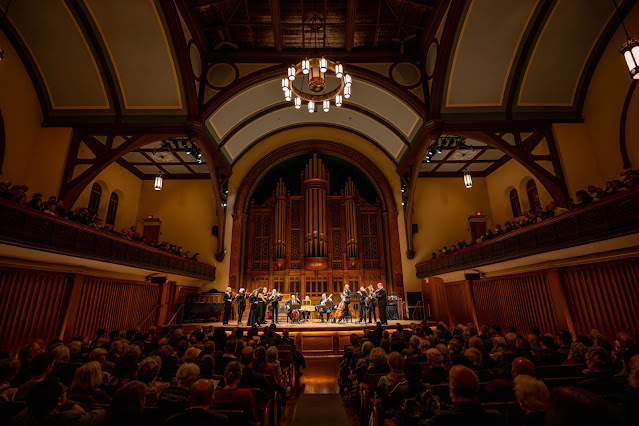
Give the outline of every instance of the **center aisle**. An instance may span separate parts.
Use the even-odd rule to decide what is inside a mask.
[[[337,380],[339,376],[339,356],[330,356],[312,357],[306,356],[307,367],[293,390],[286,409],[286,415],[281,424],[287,426],[309,426],[320,425],[324,426],[331,423],[354,426],[358,425],[356,414],[345,408],[340,395]]]

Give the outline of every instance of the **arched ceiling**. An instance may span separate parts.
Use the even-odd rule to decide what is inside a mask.
[[[185,132],[190,122],[206,128],[218,167],[229,169],[248,147],[280,129],[317,124],[345,129],[373,141],[396,163],[412,156],[427,123],[437,119],[449,123],[447,131],[470,124],[477,130],[484,123],[501,123],[501,134],[515,127],[533,128],[529,122],[579,120],[583,100],[600,54],[619,24],[611,0],[327,0],[316,3],[285,0],[14,0],[2,25],[30,74],[40,100],[46,125],[71,126],[123,134],[155,132],[160,125],[165,132]],[[309,45],[301,35],[315,9],[325,18],[326,43],[321,44],[332,59],[341,61],[354,77],[353,96],[339,109],[311,114],[283,102],[279,82],[287,67],[308,54]],[[620,0],[620,13],[624,17],[637,0]],[[0,7],[5,10],[9,0],[0,0]],[[440,165],[434,172],[456,167]]]

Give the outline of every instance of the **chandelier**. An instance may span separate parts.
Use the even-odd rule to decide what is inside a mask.
[[[288,67],[286,77],[282,79],[281,84],[284,97],[287,102],[293,101],[296,109],[300,109],[303,101],[307,102],[309,114],[316,111],[316,105],[321,105],[324,112],[329,112],[332,100],[337,107],[341,107],[343,100],[351,97],[352,76],[345,72],[342,64],[328,59],[320,55],[311,54],[299,62]],[[310,37],[314,44],[313,54],[318,51],[318,34],[324,24],[322,18],[315,12],[309,21]],[[326,46],[327,41],[324,35],[323,41]]]
[[[613,0],[616,13],[626,36],[627,40],[621,47],[620,52],[623,56],[625,60],[631,77],[636,80],[639,79],[639,39],[631,37],[628,32],[620,13],[618,7],[616,0]]]

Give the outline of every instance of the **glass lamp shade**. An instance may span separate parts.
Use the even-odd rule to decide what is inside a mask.
[[[463,176],[465,186],[468,190],[468,188],[472,188],[472,178],[469,172],[468,171],[464,171],[464,175]]]
[[[302,62],[302,73],[304,74],[308,74],[310,69],[310,62],[308,59],[304,59]]]
[[[336,107],[340,107],[342,104],[342,99],[343,99],[342,95],[336,95],[335,100]]]
[[[315,112],[315,103],[313,101],[309,101],[308,104],[308,109],[309,113],[311,113]]]
[[[351,86],[345,86],[344,91],[344,98],[349,99],[351,95]]]
[[[329,112],[330,106],[330,102],[329,100],[325,100],[324,102],[323,100],[323,108],[324,112]]]
[[[337,78],[342,78],[343,74],[343,65],[338,62],[337,61],[335,68],[335,73]]]
[[[292,98],[292,91],[290,89],[286,89],[284,92],[285,99],[288,103],[289,100],[290,102]]]
[[[163,186],[163,177],[161,173],[160,173],[156,175],[154,185],[154,189],[157,191],[161,191]]]
[[[624,57],[630,74],[633,79],[639,79],[639,39],[635,38],[626,40],[628,41],[622,45],[620,52]]]
[[[294,104],[296,109],[300,109],[301,107],[301,98],[297,97],[296,97],[294,101]]]
[[[295,67],[296,66],[292,65],[288,68],[288,79],[291,81],[295,80]]]
[[[289,79],[287,78],[283,78],[282,81],[282,90],[284,91],[289,90]]]
[[[320,72],[325,73],[327,70],[327,60],[323,57],[322,57],[319,62],[319,64]]]
[[[350,87],[352,83],[352,77],[348,74],[344,74],[344,81],[345,87]]]

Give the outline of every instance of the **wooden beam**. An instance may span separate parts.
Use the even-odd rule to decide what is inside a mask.
[[[209,53],[209,62],[255,63],[277,63],[288,64],[300,62],[300,56],[308,55],[308,49],[300,48],[287,48],[286,51],[278,52],[274,49],[242,49],[241,51],[227,52],[217,51]],[[358,48],[350,52],[345,49],[333,48],[331,51],[331,58],[342,63],[383,63],[406,62],[420,62],[424,59],[419,53],[410,51],[403,54],[397,52],[384,49],[380,49]]]
[[[346,52],[351,52],[354,46],[355,25],[357,6],[357,0],[348,0],[347,4],[346,13],[346,23],[345,40],[345,44],[344,42]]]
[[[280,53],[283,49],[283,39],[281,21],[280,0],[270,0],[271,14],[274,36],[274,42],[276,50]]]
[[[433,40],[451,2],[451,0],[436,0],[434,10],[428,15],[427,22],[422,32],[419,43],[419,52],[423,55],[425,55],[432,41]]]

